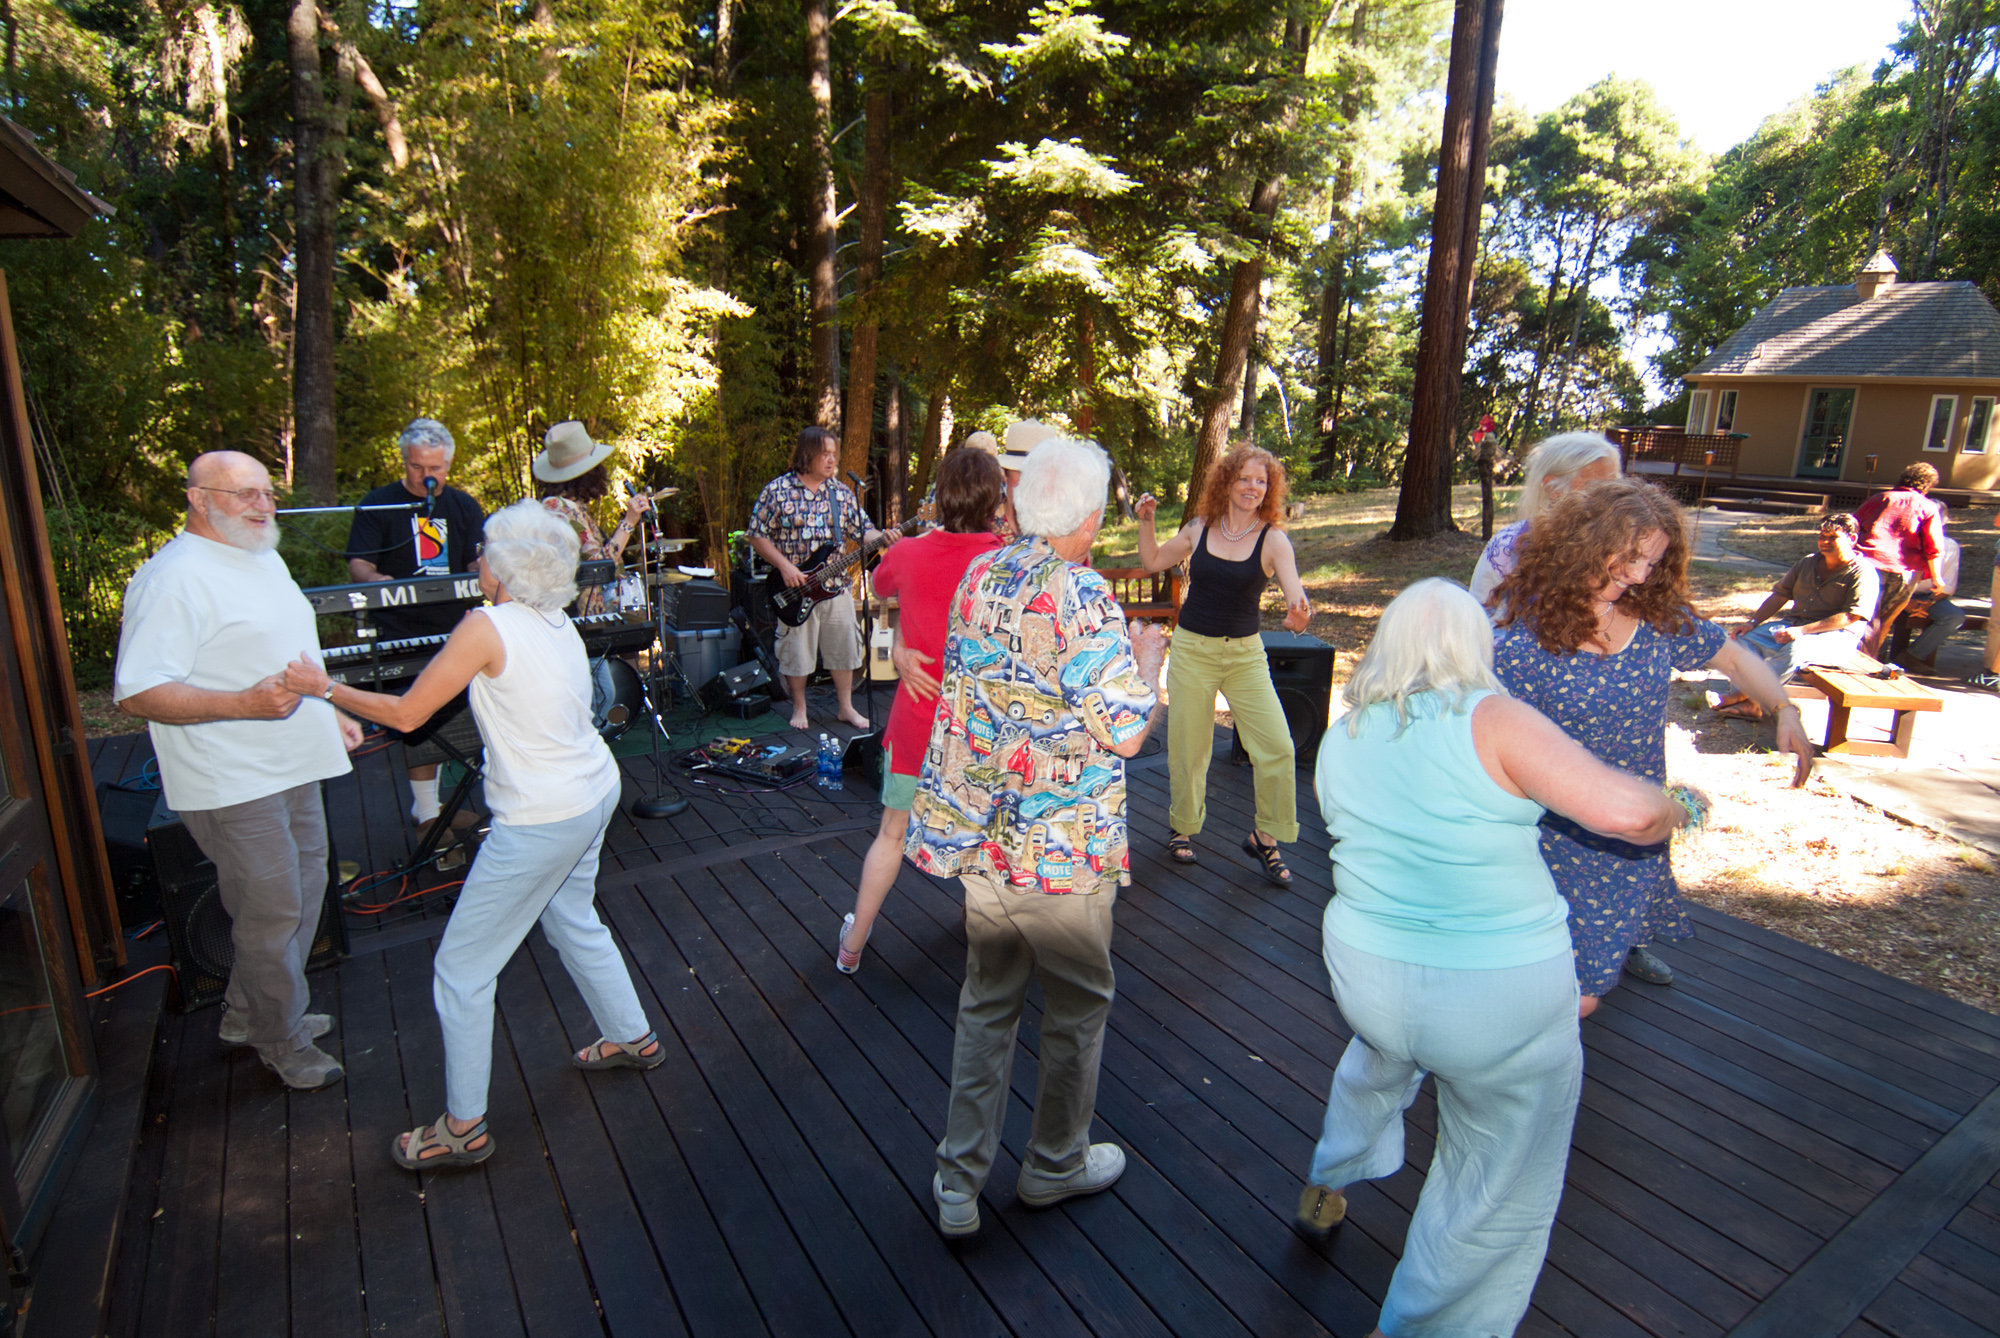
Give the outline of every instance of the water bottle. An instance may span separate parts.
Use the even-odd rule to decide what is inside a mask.
[[[820,788],[835,791],[843,790],[842,769],[842,747],[838,739],[823,733],[819,737],[818,754],[817,783]]]

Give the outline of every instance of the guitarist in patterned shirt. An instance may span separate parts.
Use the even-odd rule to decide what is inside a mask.
[[[825,428],[808,427],[800,433],[788,471],[765,485],[753,509],[747,529],[751,545],[761,559],[773,566],[789,587],[805,585],[812,573],[800,568],[822,543],[855,540],[871,545],[894,538],[875,531],[851,490],[837,480],[839,439]],[[865,731],[870,722],[856,711],[851,700],[855,672],[863,663],[856,609],[844,576],[825,582],[836,594],[816,604],[801,626],[780,626],[775,653],[792,703],[791,728],[807,728],[806,680],[822,661],[834,680],[840,720]]]

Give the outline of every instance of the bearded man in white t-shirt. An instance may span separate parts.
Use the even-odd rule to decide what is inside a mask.
[[[283,686],[283,669],[302,651],[319,652],[314,613],[278,554],[274,496],[266,468],[247,454],[221,450],[199,456],[189,468],[186,528],[141,567],[126,587],[114,692],[120,710],[148,721],[165,797],[217,870],[219,898],[231,918],[234,958],[219,1035],[227,1044],[250,1045],[288,1087],[311,1091],[341,1078],[340,1063],[314,1043],[332,1028],[329,1015],[308,1013],[304,969],[325,897],[328,845],[319,782],[351,771],[346,753],[360,743],[360,728],[326,701],[303,700]]]

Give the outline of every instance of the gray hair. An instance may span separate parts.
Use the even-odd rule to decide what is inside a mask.
[[[455,442],[451,433],[443,424],[433,419],[420,417],[411,421],[399,435],[397,445],[407,463],[410,450],[422,448],[442,448],[448,466],[455,453]]]
[[[576,574],[581,547],[575,529],[536,501],[526,499],[503,508],[485,520],[483,555],[493,574],[515,600],[541,612],[554,612],[571,603],[577,596]]]
[[[1408,699],[1428,691],[1452,697],[1451,710],[1462,712],[1467,695],[1479,690],[1506,692],[1493,672],[1493,629],[1485,611],[1463,586],[1443,578],[1425,578],[1406,588],[1384,609],[1373,638],[1343,692],[1350,707],[1346,725],[1350,737],[1356,737],[1363,708],[1382,702],[1393,702],[1400,728],[1408,724]]]
[[[1111,461],[1102,448],[1092,441],[1052,437],[1037,444],[1028,454],[1014,492],[1015,512],[1023,534],[1059,539],[1080,530],[1092,517],[1101,515],[1107,502]]]
[[[1518,507],[1519,516],[1532,524],[1571,488],[1574,476],[1591,465],[1604,460],[1616,469],[1620,464],[1619,449],[1601,434],[1587,432],[1571,432],[1548,437],[1531,448]]]

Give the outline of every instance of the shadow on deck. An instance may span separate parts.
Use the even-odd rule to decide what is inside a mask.
[[[1367,1335],[1430,1159],[1437,1109],[1428,1089],[1407,1116],[1409,1162],[1396,1177],[1353,1189],[1348,1227],[1322,1252],[1287,1230],[1346,1029],[1328,997],[1318,926],[1331,881],[1317,816],[1293,856],[1296,889],[1269,886],[1234,845],[1250,818],[1249,773],[1217,761],[1198,866],[1164,861],[1165,757],[1132,766],[1136,880],[1117,907],[1118,998],[1107,1037],[1095,1135],[1127,1146],[1131,1167],[1113,1192],[1038,1213],[1020,1208],[1011,1192],[1035,1081],[1032,995],[1005,1138],[977,1241],[951,1247],[936,1234],[929,1181],[946,1098],[963,937],[954,887],[904,869],[856,978],[835,973],[831,947],[879,814],[870,794],[690,787],[694,807],[671,822],[612,821],[600,885],[600,906],[625,948],[670,1058],[653,1073],[580,1074],[565,1055],[594,1036],[578,995],[538,933],[501,978],[491,1116],[499,1151],[479,1169],[416,1178],[390,1163],[390,1138],[442,1108],[442,1050],[429,989],[429,958],[444,918],[419,900],[353,923],[352,957],[310,979],[348,1077],[329,1091],[291,1096],[248,1053],[219,1046],[215,1012],[159,1014],[151,1060],[125,1086],[140,1131],[99,1317],[40,1296],[28,1335],[672,1334]],[[1663,952],[1681,977],[1674,989],[1628,983],[1585,1025],[1586,1081],[1561,1214],[1523,1333],[1601,1335],[2000,1333],[2000,1019],[1715,913],[1697,910],[1699,938]],[[376,753],[328,791],[340,855],[381,869],[407,851],[406,787],[394,752]],[[99,1001],[105,1033],[152,1027],[159,999],[135,988]],[[143,736],[94,748],[99,776],[130,774],[146,754]],[[628,761],[628,802],[651,769]]]

